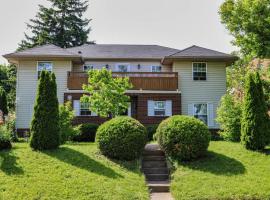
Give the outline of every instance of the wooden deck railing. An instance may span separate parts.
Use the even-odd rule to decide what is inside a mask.
[[[130,81],[131,82],[133,86],[133,90],[158,90],[173,91],[178,89],[178,73],[176,72],[113,72],[113,77],[117,78],[118,77],[129,77]],[[73,90],[81,90],[83,84],[87,84],[88,78],[88,74],[83,72],[68,72],[68,89]]]

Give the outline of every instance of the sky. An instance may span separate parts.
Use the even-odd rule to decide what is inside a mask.
[[[220,21],[218,13],[219,8],[224,0],[90,0],[88,9],[84,17],[91,19],[90,25],[92,29],[89,35],[89,40],[93,40],[99,44],[155,44],[179,49],[183,49],[192,45],[196,45],[228,53],[237,49],[231,43],[232,38]],[[46,0],[0,0],[0,55],[13,52],[24,37],[24,33],[26,30],[26,23],[35,16],[38,10],[38,3],[49,7],[50,3]],[[0,64],[8,62],[4,58],[0,56]]]

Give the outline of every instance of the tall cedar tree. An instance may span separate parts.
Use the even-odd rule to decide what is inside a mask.
[[[34,113],[33,118],[31,123],[31,127],[30,132],[31,130],[30,146],[35,150],[56,149],[60,144],[59,116],[57,93],[57,88],[56,84],[55,75],[45,71],[42,71],[41,76],[39,82],[37,94],[36,101],[34,108]]]
[[[4,113],[2,114],[7,115],[8,113],[7,99],[5,90],[0,86],[0,110]]]
[[[22,50],[40,45],[51,43],[63,48],[78,46],[88,42],[88,35],[90,31],[88,25],[90,21],[89,19],[82,19],[83,13],[87,10],[88,6],[88,1],[82,0],[48,0],[53,4],[49,9],[39,4],[39,11],[37,14],[35,19],[31,19],[27,26],[31,31],[31,35],[25,34],[25,38],[19,45],[18,50]]]
[[[243,107],[243,113],[241,127],[241,140],[243,144],[247,149],[254,150],[263,150],[267,144],[269,140],[268,141],[269,134],[268,127],[268,118],[266,106],[264,97],[263,92],[262,83],[258,73],[254,74],[250,72],[247,76],[245,86],[245,93]]]

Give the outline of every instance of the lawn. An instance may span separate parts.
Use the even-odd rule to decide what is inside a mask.
[[[59,150],[39,152],[32,151],[26,143],[17,143],[11,151],[0,151],[0,200],[37,200],[41,199],[60,200],[68,199],[77,200],[91,199],[96,200],[135,200],[148,199],[148,193],[144,178],[139,169],[139,161],[127,162],[114,162],[99,154],[95,144],[86,143],[80,144],[70,144],[62,146]]]
[[[173,179],[171,187],[171,190],[176,200],[194,199],[198,200],[199,199],[270,199],[270,150],[263,153],[247,151],[240,144],[227,142],[211,142],[208,155],[206,157],[194,162],[179,164],[173,175]]]

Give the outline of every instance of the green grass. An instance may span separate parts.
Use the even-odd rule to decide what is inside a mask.
[[[114,162],[99,154],[95,144],[86,143],[80,144],[70,144],[62,146],[59,150],[39,152],[32,151],[26,143],[17,143],[11,151],[0,151],[0,200],[40,200],[38,199],[61,200],[67,199],[78,200],[90,199],[97,200],[135,200],[148,199],[148,192],[145,184],[144,177],[139,171],[139,161],[127,162]]]
[[[173,179],[171,187],[171,190],[176,200],[195,199],[197,200],[202,199],[270,199],[270,153],[269,149],[265,153],[247,151],[239,143],[221,142],[211,142],[208,155],[200,160],[187,163],[180,163],[173,175]]]

